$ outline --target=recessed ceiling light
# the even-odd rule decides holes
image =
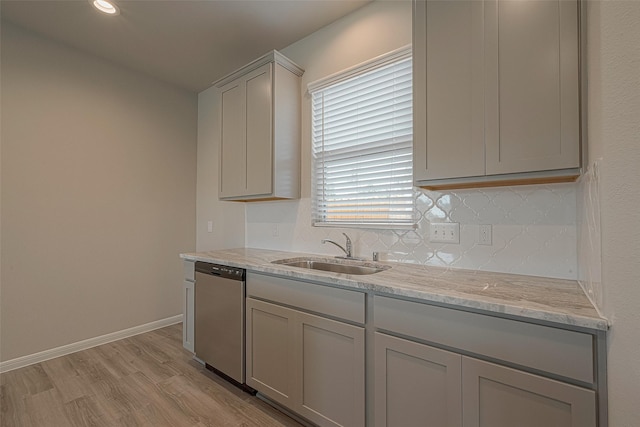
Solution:
[[[119,15],[120,11],[116,4],[106,0],[89,0],[90,3],[98,10],[106,14],[114,16]]]

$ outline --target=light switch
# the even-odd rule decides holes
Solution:
[[[459,223],[430,223],[430,236],[429,241],[436,243],[451,243],[460,244]]]

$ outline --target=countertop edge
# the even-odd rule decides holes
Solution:
[[[301,270],[297,271],[291,267],[282,266],[268,262],[261,263],[249,262],[240,262],[221,256],[214,256],[207,253],[181,253],[180,258],[190,261],[198,261],[223,264],[234,267],[244,268],[249,271],[276,275],[289,278],[307,280],[324,284],[365,291],[369,291],[386,296],[411,298],[417,300],[482,311],[488,314],[494,313],[511,316],[525,320],[534,320],[599,331],[607,331],[610,327],[606,318],[595,318],[574,314],[556,312],[549,310],[518,306],[506,301],[502,302],[493,302],[485,300],[481,300],[474,295],[447,295],[436,291],[407,289],[390,285],[382,285],[366,282],[366,276],[354,276],[343,274]],[[303,255],[322,256],[322,255],[290,253],[291,258]],[[403,265],[400,263],[394,263],[390,265]]]

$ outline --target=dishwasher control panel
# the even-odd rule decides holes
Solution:
[[[235,280],[244,281],[245,279],[245,270],[241,268],[227,266],[223,265],[201,262],[197,261],[195,265],[195,271],[198,272],[211,275]]]

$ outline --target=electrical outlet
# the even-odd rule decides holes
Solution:
[[[479,237],[478,244],[481,245],[492,245],[492,225],[488,224],[484,224],[486,225],[480,225],[479,228]]]
[[[207,232],[211,233],[212,231],[213,233],[213,220],[212,222],[211,220],[207,222]]]
[[[272,230],[271,228],[272,233],[272,237],[279,237],[279,228],[278,224],[272,224]]]
[[[429,241],[436,243],[451,243],[460,244],[459,223],[430,223],[430,236]]]

